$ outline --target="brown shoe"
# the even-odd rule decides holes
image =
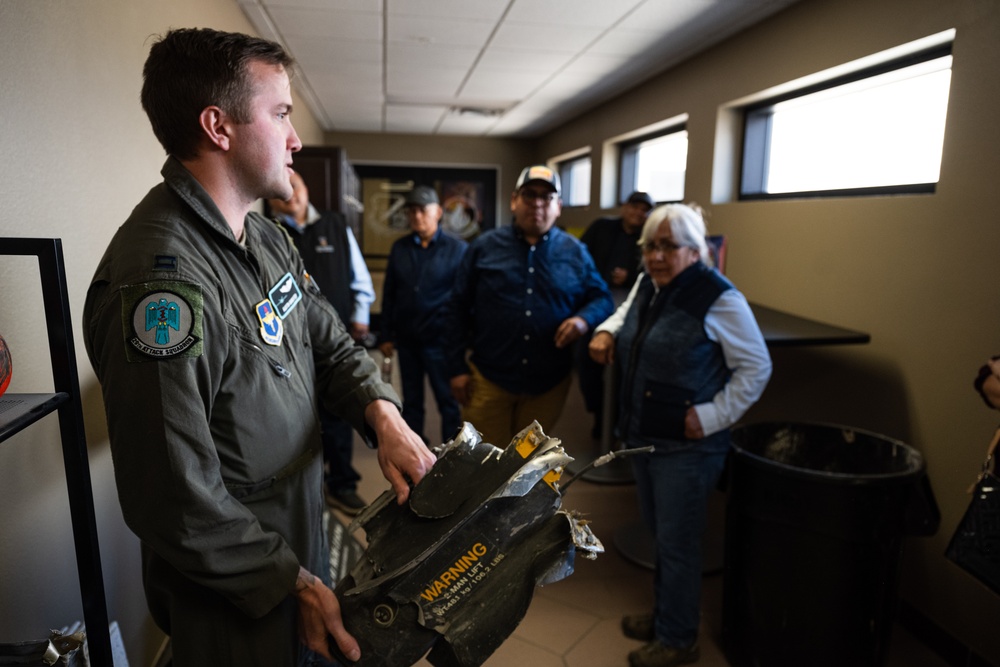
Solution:
[[[654,619],[652,614],[640,614],[636,615],[627,615],[622,617],[621,624],[622,632],[626,637],[643,641],[650,641],[655,638],[654,631]]]
[[[700,657],[700,651],[697,643],[687,648],[665,646],[658,641],[653,641],[628,654],[630,667],[675,667],[696,662]]]

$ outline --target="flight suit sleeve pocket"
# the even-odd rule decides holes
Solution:
[[[642,396],[640,430],[643,435],[660,438],[679,439],[684,438],[686,412],[693,403],[694,391],[664,383],[650,381],[645,384]]]

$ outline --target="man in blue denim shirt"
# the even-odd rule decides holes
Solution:
[[[502,447],[534,419],[549,429],[558,420],[569,388],[573,343],[613,313],[613,301],[587,250],[578,240],[553,225],[561,212],[559,175],[545,165],[524,168],[509,201],[515,224],[488,232],[472,242],[460,266],[452,299],[445,313],[446,345],[452,392],[463,407],[463,418],[482,432],[486,441]],[[467,362],[465,350],[473,351]]]

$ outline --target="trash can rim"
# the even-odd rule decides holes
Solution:
[[[753,464],[765,468],[776,468],[797,476],[840,483],[847,482],[858,484],[877,482],[908,481],[913,477],[924,473],[925,466],[922,454],[913,447],[897,439],[868,430],[834,423],[781,420],[771,420],[739,425],[733,428],[733,436],[739,431],[771,425],[779,427],[818,427],[842,431],[848,431],[881,440],[910,452],[915,458],[917,465],[911,470],[877,473],[850,473],[816,470],[788,464],[759,455],[737,444],[735,438],[731,438],[731,445],[735,454]]]

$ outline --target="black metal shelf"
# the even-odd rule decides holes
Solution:
[[[47,394],[15,394],[5,393],[0,399],[0,443],[49,414],[53,412],[63,403],[69,400],[69,395],[65,393]]]
[[[47,414],[58,413],[62,448],[84,618],[86,629],[90,662],[93,667],[113,667],[107,606],[101,564],[81,401],[61,240],[30,238],[0,238],[0,255],[35,256],[38,260],[48,343],[55,392],[51,394],[4,394],[0,399],[0,442],[32,425]]]

